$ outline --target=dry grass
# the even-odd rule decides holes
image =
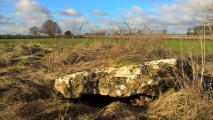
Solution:
[[[167,58],[175,57],[179,57],[181,56],[177,54],[179,53],[171,52],[173,51],[163,49],[161,44],[156,44],[156,42],[151,40],[149,41],[138,40],[124,41],[120,40],[119,43],[115,44],[105,44],[101,42],[98,42],[94,44],[87,46],[89,45],[82,44],[75,46],[71,46],[67,47],[61,46],[53,55],[49,62],[48,60],[48,65],[53,67],[54,71],[59,71],[61,70],[67,73],[71,72],[72,73],[78,71],[86,70],[90,70],[95,68],[112,67],[121,66],[127,64],[142,63],[149,60]]]
[[[201,74],[200,69],[193,59],[190,63],[193,69],[193,78],[190,79],[187,75],[178,74],[178,71],[175,71],[176,75],[176,79],[175,82],[177,87],[179,91],[177,92],[173,91],[169,91],[163,94],[156,100],[152,103],[151,103],[147,112],[148,118],[153,119],[168,119],[168,120],[172,119],[177,120],[175,119],[194,120],[213,119],[213,96],[212,81],[213,79],[210,77],[206,77],[203,83],[201,84],[200,85],[201,78]],[[210,69],[212,69],[212,66],[209,66]]]
[[[147,114],[148,114],[148,118],[157,119],[155,118],[168,119],[172,119],[176,120],[177,119],[196,120],[209,119],[207,120],[213,119],[213,99],[208,97],[208,99],[204,96],[210,96],[208,95],[207,95],[203,92],[201,93],[197,91],[197,88],[192,88],[192,87],[189,89],[182,89],[181,91],[173,93],[168,93],[163,95],[159,97],[159,99],[153,102],[149,107]],[[212,98],[212,93],[211,96]]]
[[[212,119],[213,111],[213,97],[212,88],[204,89],[198,86],[197,82],[200,78],[198,68],[194,73],[194,82],[190,81],[187,77],[177,75],[177,79],[176,83],[180,91],[172,93],[163,94],[147,107],[134,107],[118,101],[101,108],[97,108],[78,103],[79,104],[70,103],[68,100],[62,99],[57,95],[53,88],[53,83],[55,78],[69,73],[97,68],[123,66],[121,65],[140,63],[154,59],[177,58],[191,58],[186,55],[162,48],[161,42],[150,39],[133,39],[130,41],[119,40],[116,44],[106,44],[99,42],[91,45],[81,44],[74,46],[66,46],[62,44],[53,45],[50,49],[40,45],[26,45],[20,44],[13,46],[10,48],[4,48],[0,58],[0,76],[0,119],[6,120],[9,119],[58,119],[62,120],[71,119],[115,119],[119,120],[124,119]],[[208,72],[211,72],[210,67]]]

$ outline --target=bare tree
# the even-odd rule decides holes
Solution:
[[[125,24],[123,25],[126,25],[128,29],[130,35],[132,33],[131,28],[127,22],[126,21],[122,22]]]
[[[136,31],[137,35],[142,35],[142,30],[138,29],[140,30],[137,30],[137,33]]]
[[[195,12],[199,13],[200,16],[199,17],[201,16],[201,24],[203,24],[203,30],[202,28],[203,37],[204,38],[200,39],[201,53],[201,73],[200,71],[201,76],[199,84],[200,87],[202,87],[204,79],[204,72],[206,60],[206,28],[208,27],[213,38],[213,36],[211,27],[212,21],[213,23],[212,14],[212,7],[213,3],[211,0],[211,3],[203,4],[198,4],[200,8],[201,9],[197,9],[199,10]]]
[[[55,36],[61,34],[62,31],[61,30],[58,24],[55,22],[51,20],[46,20],[42,25],[42,33],[48,34],[50,37],[57,37]]]
[[[209,21],[208,24],[212,37],[213,37],[213,34],[211,26],[213,21],[213,3],[209,6],[207,6],[207,9],[209,13],[208,20]]]
[[[80,24],[78,28],[79,28],[78,36],[81,35],[82,27],[83,29],[83,24]]]
[[[108,28],[110,29],[109,30],[111,35],[115,35],[116,30],[115,29],[113,26]]]
[[[70,30],[69,30],[65,32],[64,35],[65,38],[71,38],[73,35]]]
[[[122,36],[124,33],[124,29],[125,31],[124,26],[119,26],[118,29],[119,27],[119,31]]]
[[[41,33],[41,30],[36,26],[33,27],[29,29],[29,33],[33,34],[35,37]]]
[[[202,32],[207,33],[205,32],[207,26],[209,30],[210,32],[210,33],[212,36],[213,37],[212,27],[211,26],[213,22],[213,7],[212,9],[213,5],[213,2],[203,5],[204,4],[199,4],[200,9],[195,11],[197,12],[197,14],[198,12],[201,17],[201,21],[200,19],[201,23],[202,25],[203,23],[203,29],[204,31]]]
[[[69,24],[70,28],[71,26],[71,31],[73,35],[72,37],[74,37],[74,35],[76,35],[75,31],[77,27],[77,25],[75,21],[72,21],[70,26]]]
[[[150,35],[152,32],[152,30],[150,29],[151,28],[146,25],[144,25],[142,29],[142,34],[145,35]]]

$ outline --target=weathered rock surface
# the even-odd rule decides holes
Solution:
[[[55,80],[55,89],[62,93],[65,98],[78,98],[85,94],[89,95],[94,94],[107,95],[113,97],[128,97],[133,95],[142,94],[154,96],[157,96],[165,87],[172,86],[173,82],[172,81],[173,79],[172,74],[173,68],[177,68],[183,65],[182,61],[175,59],[162,59],[164,60],[159,60],[148,62],[144,64],[131,65],[125,66],[118,68],[105,68],[88,71],[79,72],[72,74],[60,77]]]

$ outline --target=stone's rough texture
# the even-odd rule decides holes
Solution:
[[[73,74],[60,77],[55,80],[55,89],[62,93],[65,98],[78,98],[85,94],[94,94],[107,95],[113,97],[128,97],[134,95],[140,94],[144,94],[154,96],[160,95],[158,93],[166,87],[164,86],[171,85],[172,78],[170,74],[171,69],[178,65],[178,59],[162,59],[164,60],[159,60],[147,62],[143,65],[142,64],[125,66],[118,68],[109,68],[97,69],[90,71],[78,72]]]
[[[161,60],[156,60],[148,62],[144,62],[146,63],[144,64],[148,66],[149,65],[158,65],[159,63],[171,65],[177,65],[177,59],[163,59]],[[154,68],[153,67],[153,69],[154,69]]]

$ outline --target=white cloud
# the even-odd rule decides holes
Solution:
[[[18,16],[24,20],[24,24],[25,23],[29,25],[35,25],[39,22],[42,22],[40,21],[39,20],[39,15],[34,14],[36,15],[32,17],[32,13],[27,13],[19,11],[18,12],[17,11],[15,15]]]
[[[134,6],[130,7],[130,10],[133,10],[135,14],[136,13],[138,15],[142,15],[143,13],[143,11],[141,7],[137,6]]]
[[[89,18],[81,17],[78,18],[75,18],[61,19],[58,20],[58,23],[62,30],[62,32],[64,32],[68,30],[71,30],[71,32],[73,28],[75,29],[75,33],[73,34],[77,34],[79,27],[79,26],[83,25],[83,29],[84,31],[86,24],[87,26],[90,20]]]
[[[83,15],[83,14],[79,12],[72,8],[68,8],[68,9],[62,12],[61,11],[61,15],[69,16],[74,17],[84,16]]]
[[[15,8],[17,9],[17,13],[16,11],[15,15],[23,20],[22,23],[27,25],[30,26],[41,25],[43,21],[44,22],[47,18],[48,20],[50,16],[51,18],[51,14],[50,11],[46,8],[42,6],[36,2],[32,0],[20,0],[19,2],[15,4]]]
[[[24,12],[39,13],[44,14],[48,14],[51,12],[49,10],[39,4],[35,1],[31,0],[20,0],[19,2],[15,4],[15,8],[20,11]]]
[[[4,18],[4,16],[0,14],[0,25],[6,25],[15,24],[15,21],[13,19],[9,18]]]
[[[95,14],[103,16],[108,15],[108,13],[104,11],[96,9],[97,10],[93,10],[92,13]]]
[[[62,17],[60,18],[55,18],[57,22],[63,31],[69,30],[72,23],[79,25],[84,23],[83,30],[89,32],[89,30],[93,29],[95,25],[101,25],[100,30],[106,30],[113,26],[116,28],[121,25],[124,20],[129,23],[132,28],[137,28],[141,26],[148,25],[153,26],[157,24],[168,28],[167,32],[171,33],[175,32],[177,33],[184,30],[176,30],[182,25],[186,28],[191,25],[194,25],[194,23],[200,23],[197,21],[202,19],[198,12],[205,8],[207,4],[213,3],[213,0],[207,0],[203,1],[199,0],[173,0],[167,3],[169,4],[162,4],[162,2],[157,2],[160,0],[146,0],[149,1],[155,1],[151,9],[144,8],[140,6],[132,6],[128,8],[124,8],[121,10],[117,10],[117,15],[110,16],[108,12],[103,10],[95,9],[91,13],[99,16],[94,16],[89,13],[85,13],[85,15],[91,15],[89,16],[85,16],[79,11],[72,8],[68,8],[64,10],[59,13],[61,15],[54,16],[57,14],[53,13],[53,17]],[[0,33],[5,33],[9,31],[19,33],[28,33],[30,27],[36,26],[40,27],[45,20],[48,19],[49,15],[51,14],[49,10],[41,5],[35,0],[9,0],[12,1],[19,1],[15,5],[16,10],[15,14],[18,18],[9,17],[9,18],[4,16],[0,14],[0,25],[9,26],[4,28],[4,32],[1,28]],[[71,16],[69,17],[63,17],[65,16]],[[15,23],[15,19],[18,21]]]
[[[144,20],[149,18],[146,16],[145,17],[146,12],[139,6],[132,6],[126,10],[121,10],[123,11],[119,13],[121,13],[121,17],[122,19],[120,21],[121,24],[124,20],[125,21],[132,27],[137,27],[142,25],[146,23],[146,20]]]
[[[168,5],[166,4],[161,7],[161,11],[166,12],[173,12],[177,10],[177,5],[176,4]]]
[[[177,30],[181,25],[185,27],[181,27],[184,28],[186,28],[194,24],[195,26],[198,22],[199,23],[197,19],[196,20],[194,16],[196,12],[197,11],[193,11],[193,9],[199,10],[201,8],[198,8],[194,2],[192,5],[193,0],[186,0],[184,4],[184,0],[177,0],[172,4],[164,4],[154,3],[155,5],[157,4],[157,6],[152,6],[156,8],[156,10],[155,12],[149,11],[144,11],[141,7],[137,6],[133,6],[126,10],[122,10],[124,11],[123,14],[124,18],[129,24],[132,28],[132,29],[137,28],[138,28],[141,26],[147,25],[152,26],[156,26],[156,25],[164,27],[169,29],[168,31],[169,33],[173,33],[173,32],[177,33],[181,32],[184,33],[183,30]],[[190,9],[190,3],[192,7]]]
[[[204,0],[206,1],[202,0],[176,0],[176,5],[177,3],[179,12],[192,13],[199,12],[197,11],[205,10],[207,6],[212,5],[213,3],[213,1],[211,0]]]
[[[180,32],[184,33],[183,30],[177,30],[178,26],[182,26],[182,28],[187,28],[193,26],[199,25],[200,24],[201,16],[200,12],[203,10],[205,10],[207,3],[209,4],[210,2],[213,3],[213,1],[211,0],[202,1],[198,0],[175,0],[173,4],[167,5],[169,4],[161,4],[157,6],[156,6],[159,10],[160,11],[156,13],[155,16],[158,16],[159,22],[159,24],[165,25],[170,30],[167,30],[168,32],[173,33],[173,31],[178,32],[182,31]],[[185,30],[186,32],[186,29]]]
[[[144,15],[147,13],[139,6],[131,6],[129,9],[123,12],[124,16],[123,20],[120,22],[122,23],[124,19],[126,23],[127,22],[132,28],[137,28],[135,27],[141,26],[145,24],[147,20],[145,19],[148,19],[148,16]]]
[[[137,26],[140,25],[144,24],[146,21],[146,19],[145,21],[143,17],[139,17],[135,18],[132,22],[132,24]]]
[[[110,25],[119,24],[122,22],[115,18],[97,18],[94,20],[98,23],[100,23],[104,25]]]
[[[3,19],[3,15],[0,14],[0,19]]]
[[[14,24],[9,24],[6,26],[5,27],[3,26],[4,29],[0,29],[0,34],[8,34],[12,35],[21,34],[28,34],[29,32],[29,28],[28,30],[29,26],[25,24],[21,24],[13,23]]]
[[[176,20],[178,24],[188,25],[192,24],[196,25],[195,26],[199,24],[202,18],[201,14],[204,10],[206,15],[207,13],[206,8],[211,2],[213,5],[213,1],[211,0],[205,0],[205,3],[204,1],[196,0],[176,0],[175,5],[176,3],[177,9],[178,10],[173,13],[169,13],[163,12],[166,14],[172,14],[174,15],[170,15],[170,19],[167,21],[171,21],[171,17],[174,20]]]
[[[8,19],[0,19],[0,25],[8,25],[15,24],[15,21],[11,19],[7,18]]]
[[[125,13],[125,18],[130,19],[134,19],[136,17],[134,13],[130,12],[126,12],[128,13]]]
[[[197,9],[198,5],[199,4],[195,1],[197,0],[192,1],[194,0],[177,0],[177,3],[176,3],[178,6],[178,10],[179,12],[188,13],[192,13],[197,12],[195,11],[199,9]]]
[[[170,24],[174,25],[172,24],[179,24],[181,19],[180,16],[177,18],[177,14],[171,13],[167,13],[169,14],[166,14],[164,18],[161,20],[167,21],[165,22],[169,25]]]
[[[7,29],[9,31],[14,34],[18,33],[23,34],[28,34],[29,32],[29,28],[33,27],[34,26],[40,27],[44,21],[50,18],[52,19],[50,11],[46,8],[40,5],[40,4],[33,0],[21,0],[16,3],[15,4],[15,8],[17,11],[15,12],[15,16],[17,17],[20,18],[14,25]],[[18,19],[16,17],[16,20]],[[10,29],[11,28],[13,29]]]

